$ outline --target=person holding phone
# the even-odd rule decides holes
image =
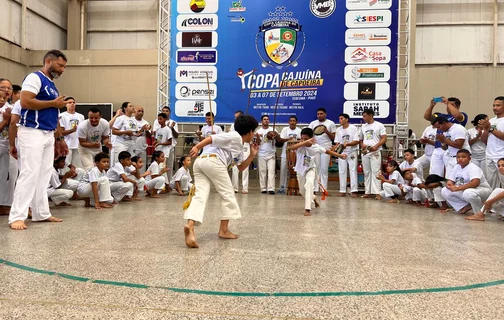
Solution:
[[[443,96],[439,97],[434,97],[430,102],[430,104],[424,114],[424,119],[431,121],[432,116],[443,116],[448,119],[448,122],[452,123],[459,124],[465,127],[468,121],[468,117],[466,113],[460,111],[461,102],[459,98],[453,97],[446,98]],[[438,113],[437,112],[433,114],[433,110],[437,103],[442,103],[446,105],[446,114]]]

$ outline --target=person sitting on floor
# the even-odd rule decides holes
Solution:
[[[383,190],[376,196],[376,200],[380,200],[384,198],[390,198],[392,199],[386,202],[391,203],[399,203],[398,197],[403,195],[401,188],[404,184],[404,180],[402,176],[399,168],[399,164],[394,160],[390,160],[387,165],[387,171],[389,176],[387,180],[383,175],[384,174],[379,174],[377,177],[382,183]]]

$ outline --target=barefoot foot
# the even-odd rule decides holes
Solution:
[[[26,225],[25,225],[24,221],[20,220],[16,221],[14,221],[14,222],[10,224],[10,228],[14,230],[22,230],[27,229]]]
[[[53,216],[49,217],[49,218],[44,220],[38,221],[36,222],[62,222],[63,220],[59,218],[57,218]]]
[[[458,213],[463,215],[464,214],[465,214],[471,210],[472,208],[470,204],[467,205],[457,212]]]
[[[192,227],[192,228],[186,225],[184,228],[185,239],[185,243],[187,247],[192,248],[199,248],[198,244],[197,244],[194,232],[194,227]]]
[[[485,221],[485,216],[482,212],[478,212],[478,213],[471,215],[465,218],[466,220],[481,221]]]
[[[311,216],[311,211],[309,210],[305,210],[304,215],[305,216]]]
[[[320,206],[320,204],[317,197],[314,198],[315,208],[319,208]]]
[[[219,230],[218,236],[219,238],[224,239],[236,239],[239,237],[228,230],[226,232],[220,231]]]

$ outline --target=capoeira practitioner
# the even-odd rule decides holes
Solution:
[[[352,197],[357,197],[358,187],[358,177],[357,168],[358,156],[359,134],[358,128],[354,125],[349,124],[349,114],[341,114],[339,117],[339,122],[341,126],[336,130],[336,135],[334,141],[336,145],[334,149],[342,149],[342,153],[346,154],[346,159],[338,158],[338,166],[340,186],[340,191],[339,196],[345,196],[347,188],[347,171],[350,176],[350,191]]]
[[[78,168],[82,168],[80,157],[78,153],[78,149],[79,143],[77,131],[78,125],[85,120],[84,116],[81,114],[76,112],[76,100],[72,97],[65,97],[67,111],[60,114],[60,125],[63,130],[62,134],[69,149],[69,152],[66,158],[67,163],[66,164],[67,166],[71,164]]]
[[[287,147],[287,142],[294,140],[294,141],[300,138],[301,134],[301,129],[297,127],[298,120],[296,116],[291,116],[289,119],[289,126],[282,129],[280,136],[277,140],[278,142],[283,143],[282,151],[281,155],[280,178],[280,187],[278,191],[279,194],[284,194],[286,193],[288,170],[286,149]]]
[[[242,194],[248,194],[249,176],[249,169],[248,167],[241,172],[242,178]],[[233,166],[232,171],[232,182],[235,193],[239,192],[239,174],[240,170],[238,170],[237,166]],[[245,142],[244,141],[243,146],[244,159],[248,158],[250,151],[250,144]],[[235,120],[239,116],[244,115],[243,111],[235,111]],[[234,126],[234,122],[231,126],[229,131],[231,132],[235,131]]]
[[[107,146],[110,147],[109,139],[110,131],[108,122],[104,119],[101,118],[101,111],[93,106],[88,113],[88,119],[82,122],[78,126],[77,133],[79,141],[78,151],[81,158],[81,162],[83,167],[86,172],[95,166],[95,161],[94,157],[99,153],[102,152],[102,143]]]
[[[479,122],[483,129],[481,140],[487,144],[486,153],[485,165],[484,168],[486,177],[492,189],[499,188],[504,180],[504,176],[498,174],[498,170],[497,161],[504,156],[504,96],[498,96],[493,103],[493,110],[496,117],[489,120],[483,120]]]

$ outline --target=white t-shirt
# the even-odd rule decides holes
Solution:
[[[381,139],[381,136],[386,135],[386,130],[383,124],[377,121],[372,122],[374,123],[369,124],[365,123],[366,124],[362,124],[361,131],[362,129],[362,137],[363,143],[367,146],[372,147],[379,143]],[[382,146],[380,146],[377,151],[382,149]]]
[[[129,167],[124,167],[120,162],[116,162],[114,166],[107,171],[107,176],[110,182],[117,182],[122,181],[121,175],[124,174],[128,175],[129,174],[135,170],[131,166]]]
[[[260,135],[261,143],[258,152],[259,157],[268,158],[274,157],[275,153],[276,153],[275,140],[269,140],[267,137],[267,133],[273,131],[272,127],[268,127],[267,130],[261,127],[255,132]]]
[[[476,142],[471,145],[470,146],[470,150],[472,158],[476,160],[484,160],[486,155],[486,144],[482,141],[479,138]],[[478,131],[475,127],[468,129],[467,132],[468,140],[474,139],[478,135]]]
[[[299,140],[301,136],[301,129],[296,127],[293,131],[290,127],[286,127],[284,128],[283,128],[280,134],[280,138],[285,139],[290,138],[294,138],[291,141]],[[287,143],[286,141],[283,145],[281,157],[286,159],[286,153]]]
[[[190,171],[182,166],[178,169],[173,177],[172,181],[174,182],[179,181],[179,183],[184,176],[185,176],[188,178],[188,182],[192,182],[192,177],[191,179]]]
[[[106,172],[105,169],[102,173],[96,166],[92,168],[87,172],[85,173],[80,182],[80,184],[87,184],[95,182],[98,182],[98,179],[106,176]]]
[[[156,130],[156,141],[159,143],[165,143],[172,139],[173,144],[172,129],[166,126],[162,128],[161,127]],[[168,158],[170,150],[172,149],[172,145],[158,145],[155,149],[161,151],[166,155],[164,156]]]
[[[452,124],[452,125],[448,131],[442,133],[447,138],[447,140],[454,141],[461,139],[464,139],[464,143],[462,147],[463,149],[470,150],[470,148],[467,137],[467,130],[462,126],[458,124]],[[456,156],[456,154],[460,149],[450,146],[448,146],[448,148],[446,152],[447,155],[452,157]]]
[[[337,143],[342,144],[357,141],[359,141],[359,129],[354,125],[349,125],[346,129],[341,126],[337,128],[335,137],[334,142]],[[358,145],[354,145],[356,146],[347,146],[343,151],[344,154],[349,154],[357,150],[358,149]]]
[[[4,150],[4,152],[9,150],[9,123],[7,123],[0,133],[0,148]],[[0,108],[0,123],[4,120],[3,116],[3,112],[8,109],[11,109],[11,114],[12,112],[12,106],[8,103],[6,102],[3,107]]]
[[[85,120],[83,115],[76,112],[73,114],[66,112],[60,113],[60,126],[64,128],[64,130],[70,130],[74,128],[78,127],[79,123]],[[64,136],[65,141],[69,149],[77,149],[79,144],[77,132],[70,133],[72,134]]]
[[[404,160],[399,166],[399,168],[403,171],[406,169],[412,168],[416,168],[417,169],[414,173],[415,175],[415,173],[422,177],[423,175],[422,169],[419,164],[417,160],[414,160],[411,164]]]
[[[330,133],[335,133],[336,131],[336,126],[334,122],[330,120],[326,119],[325,121],[321,122],[319,120],[315,120],[313,121],[309,124],[309,128],[313,129],[317,126],[320,125],[324,125]],[[327,149],[331,147],[332,146],[332,142],[331,140],[325,132],[324,134],[323,134],[319,136],[314,136],[317,144]]]
[[[148,146],[146,139],[146,136],[145,131],[141,136],[137,137],[135,144],[135,150],[137,151],[146,150]],[[141,130],[145,125],[149,124],[146,120],[142,119],[142,120],[134,120],[137,122],[137,126],[138,130]]]
[[[301,175],[305,175],[307,171],[316,167],[315,159],[316,155],[321,154],[326,154],[326,148],[321,146],[317,144],[314,144],[310,147],[302,147],[296,150],[296,164],[294,169],[297,173]]]
[[[504,156],[504,140],[501,140],[491,133],[489,133],[488,136],[486,151],[486,157],[496,161]],[[499,131],[504,132],[504,117],[499,118],[495,117],[489,120],[492,127]]]
[[[205,125],[201,130],[203,139],[204,138],[213,135],[212,132],[215,132],[215,134],[219,134],[223,132],[221,127],[217,125],[214,124],[213,126]],[[204,150],[210,146],[208,145],[203,148],[203,150]]]
[[[480,179],[480,183],[479,187],[490,188],[490,186],[487,181],[484,175],[482,170],[478,166],[473,163],[469,163],[466,167],[463,168],[458,164],[454,167],[450,175],[449,180],[453,181],[457,187],[458,186],[464,185],[475,179]]]
[[[21,114],[21,108],[22,110],[21,104],[19,99],[14,105],[14,107],[12,109],[11,114],[14,114],[20,116]]]
[[[61,186],[61,182],[59,176],[59,174],[57,170],[53,168],[53,170],[49,182],[48,190],[47,193],[49,197],[55,190]]]
[[[130,131],[137,132],[138,130],[137,122],[134,116],[129,117],[125,115],[121,115],[123,116],[118,117],[114,123],[113,128],[122,131]],[[134,146],[137,138],[135,135],[130,136],[126,135],[116,135],[114,144],[121,144],[130,146]]]
[[[402,185],[404,184],[404,180],[399,171],[398,170],[394,170],[389,176],[388,180],[394,180],[394,185]]]
[[[413,190],[413,187],[417,187],[419,184],[423,183],[423,180],[420,178],[414,173],[413,174],[413,178],[411,182],[411,183],[405,180],[404,179],[405,184],[403,187],[405,191],[409,192]]]
[[[242,138],[239,133],[235,132],[230,132],[212,135],[212,144],[207,148],[203,150],[202,154],[216,154],[219,159],[228,167],[228,169],[234,165],[238,165],[244,161],[243,145]]]
[[[166,125],[167,127],[171,127],[172,123],[175,123],[174,127],[172,128],[175,132],[179,133],[178,124],[173,120],[170,119],[166,121]],[[154,122],[153,126],[153,130],[154,132],[161,127],[157,119]],[[177,144],[177,139],[173,139],[172,144],[172,145],[174,148]],[[173,135],[173,130],[172,132],[172,137]]]
[[[422,135],[422,138],[426,138],[435,142],[436,140],[437,129],[431,126],[428,126],[424,131]],[[428,157],[432,156],[432,154],[435,148],[435,146],[430,144],[427,144],[425,145],[424,154]]]
[[[148,171],[152,174],[146,177],[145,176],[146,181],[152,180],[152,176],[155,175],[159,175],[161,170],[161,168],[159,164],[155,161],[153,162],[152,162],[150,166],[149,166],[147,171]]]
[[[100,119],[99,123],[96,127],[92,126],[89,120],[85,120],[79,123],[77,131],[77,135],[79,139],[86,139],[87,142],[93,142],[91,143],[99,142],[101,145],[102,137],[108,137],[110,134],[110,130],[108,122],[104,119]],[[96,149],[91,148],[89,149],[96,150],[101,150],[101,147]]]

